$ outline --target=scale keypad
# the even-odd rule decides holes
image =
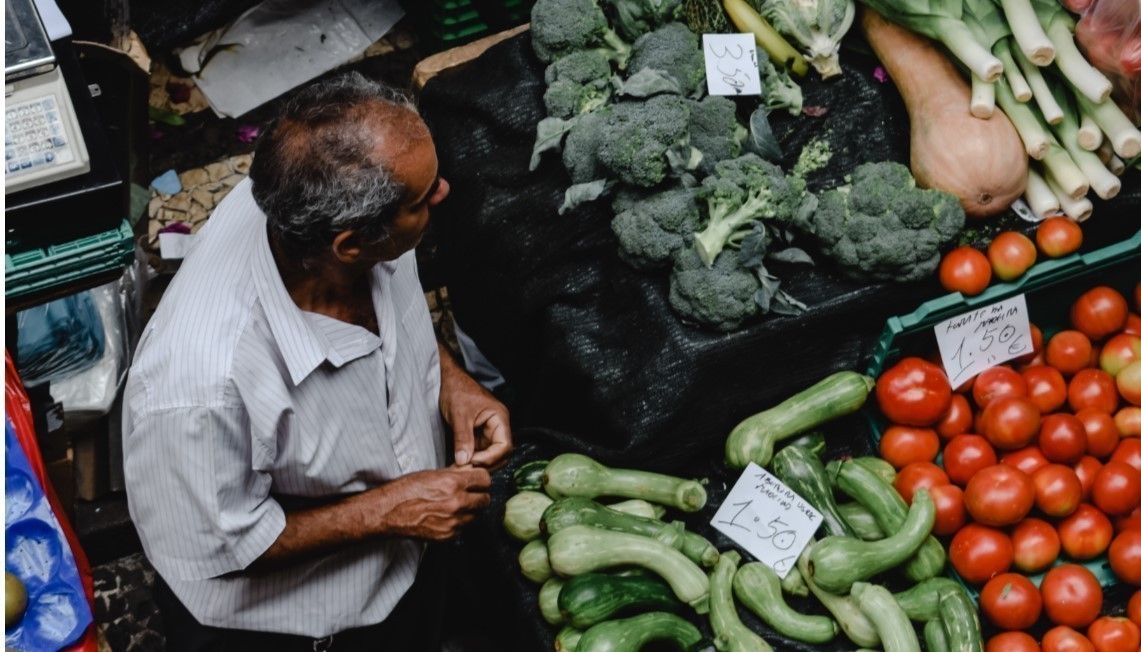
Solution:
[[[62,121],[58,103],[53,93],[34,100],[6,106],[5,111],[5,175],[10,176],[45,169],[51,166],[72,161],[73,157],[69,142],[69,136]]]

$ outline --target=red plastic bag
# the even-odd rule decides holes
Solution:
[[[1114,98],[1135,124],[1141,121],[1141,2],[1133,0],[1065,0],[1064,4],[1072,10],[1083,14],[1074,33],[1088,60],[1114,83]]]

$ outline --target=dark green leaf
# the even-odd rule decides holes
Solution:
[[[767,120],[767,111],[763,108],[757,108],[750,118],[749,135],[744,144],[746,151],[752,152],[769,161],[778,161],[784,157],[779,144]]]

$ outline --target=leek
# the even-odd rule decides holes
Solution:
[[[964,22],[962,0],[861,0],[864,4],[873,9],[889,20],[928,37],[942,42],[961,63],[984,80],[993,82],[1001,76],[1003,68],[1002,62],[977,40]]]
[[[999,79],[995,84],[996,98],[997,102],[1015,127],[1022,139],[1028,155],[1035,160],[1043,160],[1050,148],[1050,136],[1042,125],[1039,118],[1029,106],[1017,101],[1005,79]]]
[[[1054,216],[1060,212],[1061,208],[1059,201],[1056,195],[1050,188],[1046,181],[1032,166],[1028,171],[1028,178],[1024,198],[1033,213],[1038,217],[1043,219]]]
[[[1123,159],[1131,159],[1141,153],[1141,133],[1115,103],[1111,101],[1095,103],[1081,93],[1074,93],[1081,111],[1092,119],[1104,133],[1111,144],[1115,153]]]
[[[982,80],[972,72],[971,77],[972,92],[970,106],[970,112],[974,117],[982,119],[988,119],[993,115],[995,107],[995,83]]]
[[[1111,155],[1108,163],[1106,163],[1109,170],[1116,176],[1121,176],[1126,171],[1127,167],[1124,161],[1115,155]]]
[[[1042,160],[1042,164],[1045,170],[1047,180],[1051,181],[1071,199],[1075,200],[1085,196],[1090,188],[1089,180],[1064,147],[1050,134],[1049,138],[1051,146],[1046,155]]]
[[[1080,112],[1079,136],[1079,144],[1083,148],[1090,151],[1095,151],[1099,150],[1104,142],[1103,133],[1100,128],[1086,112]]]
[[[1001,0],[1002,8],[1019,50],[1029,61],[1038,66],[1047,66],[1055,60],[1055,45],[1047,35],[1042,25],[1039,21],[1031,0]]]
[[[1028,84],[1032,90],[1034,98],[1042,116],[1048,124],[1055,124],[1061,120],[1063,116],[1062,111],[1055,100],[1040,69],[1029,61],[1019,49],[1012,47],[1012,52]]]
[[[1054,127],[1054,131],[1062,145],[1073,161],[1089,181],[1089,186],[1097,196],[1104,200],[1110,199],[1118,194],[1121,188],[1121,181],[1103,163],[1097,153],[1082,148],[1079,143],[1079,127],[1080,119],[1077,109],[1067,95],[1067,89],[1055,85],[1053,89],[1055,97],[1064,112],[1064,118]]]
[[[1056,53],[1054,63],[1057,68],[1073,87],[1094,102],[1102,102],[1107,99],[1112,91],[1112,83],[1086,60],[1076,46],[1073,35],[1076,23],[1057,0],[1031,0],[1040,22],[1055,47]]]
[[[1016,99],[1020,102],[1028,102],[1033,96],[1032,90],[1017,64],[1009,46],[1009,39],[1002,39],[995,43],[992,51],[1003,64],[1004,74]]]
[[[782,34],[799,44],[807,59],[824,79],[839,75],[841,71],[838,61],[838,53],[841,40],[853,24],[855,16],[855,0],[766,0],[759,7],[761,14]]]
[[[1010,29],[1003,20],[997,6],[990,0],[964,0],[963,11],[963,21],[972,32],[979,43],[990,51],[994,50],[995,46],[1010,35]],[[984,79],[972,70],[971,74],[972,90],[970,111],[973,116],[986,120],[993,115],[995,104],[995,94],[993,82]]]
[[[1070,197],[1047,175],[1046,181],[1051,190],[1055,193],[1061,207],[1062,212],[1068,217],[1078,222],[1084,221],[1089,218],[1092,213],[1093,208],[1092,203],[1088,198],[1083,197],[1076,199]]]

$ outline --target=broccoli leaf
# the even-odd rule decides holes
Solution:
[[[561,149],[562,141],[567,132],[576,124],[579,115],[566,120],[559,118],[548,117],[540,121],[536,128],[536,139],[529,165],[529,170],[533,171],[538,168],[542,153],[549,150],[557,151]]]
[[[783,158],[783,153],[768,121],[766,109],[762,108],[757,108],[750,117],[749,130],[749,135],[744,144],[744,149],[757,155],[766,160],[773,161],[778,161]]]
[[[674,77],[665,71],[649,68],[643,68],[629,77],[623,82],[618,77],[613,78],[619,95],[640,98],[644,98],[663,93],[681,95],[680,85]]]
[[[596,200],[613,187],[614,182],[604,179],[569,186],[564,195],[564,200],[558,211],[561,216],[581,204]]]
[[[793,264],[804,264],[813,265],[814,262],[807,252],[799,248],[793,247],[788,247],[781,250],[772,252],[768,256],[769,259],[774,261]]]

